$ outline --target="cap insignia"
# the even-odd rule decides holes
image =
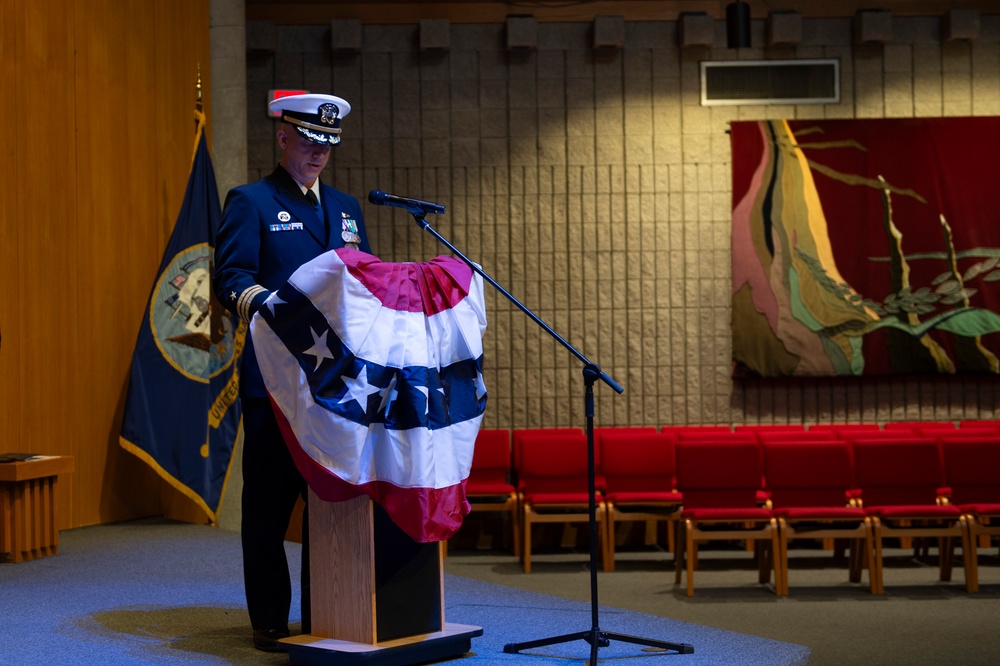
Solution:
[[[325,103],[320,106],[318,110],[319,118],[322,123],[329,125],[335,125],[338,117],[339,110],[337,106],[331,103]]]

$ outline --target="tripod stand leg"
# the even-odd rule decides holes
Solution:
[[[609,640],[617,640],[634,644],[643,645],[660,648],[670,651],[674,651],[680,654],[694,654],[694,648],[692,645],[683,643],[676,643],[661,641],[621,634],[605,632],[600,633]]]
[[[585,402],[585,413],[587,421],[588,488],[589,498],[590,556],[591,598],[592,630],[520,643],[507,644],[504,648],[504,653],[517,653],[522,650],[568,642],[574,640],[585,640],[591,647],[589,665],[596,666],[599,647],[609,647],[611,639],[658,648],[683,654],[694,654],[694,647],[688,644],[663,642],[626,635],[603,632],[599,628],[599,620],[597,590],[597,565],[598,529],[596,503],[596,480],[595,465],[593,384],[600,375],[597,366],[589,364],[584,368],[584,380],[586,389]],[[526,534],[524,549],[528,550],[529,542]],[[605,546],[602,550],[606,554],[607,550]]]
[[[628,635],[602,631],[598,629],[593,629],[585,632],[580,632],[519,643],[512,643],[504,646],[504,653],[518,653],[524,650],[569,642],[575,640],[583,640],[591,645],[591,664],[596,664],[597,649],[601,647],[608,647],[613,640],[659,648],[681,654],[694,654],[694,647],[689,644],[660,641]]]
[[[520,643],[514,643],[506,644],[503,649],[504,653],[518,653],[523,650],[568,642],[575,640],[584,640],[589,636],[590,632],[578,632],[576,633],[546,638]]]

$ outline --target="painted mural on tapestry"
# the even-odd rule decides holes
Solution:
[[[1000,173],[995,166],[1000,142],[1000,118],[945,118],[939,119],[906,119],[734,122],[731,127],[733,158],[732,281],[733,376],[738,377],[843,376],[902,374],[1000,374]]]

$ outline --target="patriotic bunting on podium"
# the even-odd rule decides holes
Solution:
[[[469,511],[464,489],[487,397],[482,375],[482,338],[486,321],[481,277],[456,258],[440,257],[425,263],[387,263],[360,251],[344,248],[326,253],[299,268],[285,285],[272,294],[250,323],[260,369],[285,438],[298,467],[315,493],[325,501],[341,501],[365,494],[378,503],[404,532],[420,543],[452,537]]]

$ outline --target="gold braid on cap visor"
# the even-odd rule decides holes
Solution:
[[[287,122],[303,129],[317,131],[326,134],[340,134],[342,130],[338,127],[327,126],[310,123],[285,115],[281,118],[283,122]]]

